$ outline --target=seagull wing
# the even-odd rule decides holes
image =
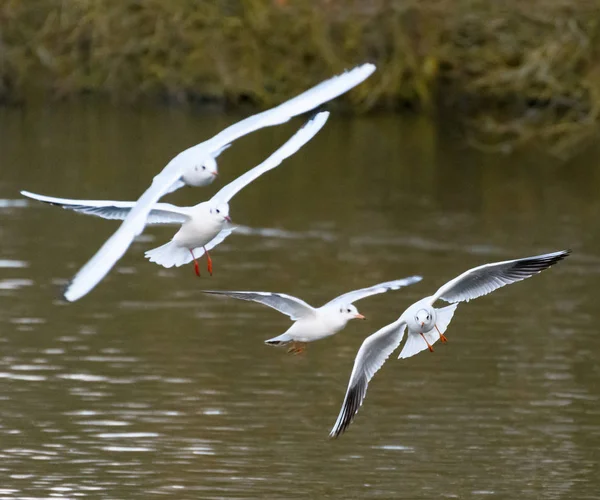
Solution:
[[[322,104],[331,100],[345,93],[362,82],[372,74],[376,68],[373,64],[368,63],[356,67],[339,75],[333,77],[319,84],[291,99],[275,107],[247,118],[237,123],[232,125],[204,143],[209,145],[211,151],[216,151],[240,137],[258,129],[287,122],[293,117],[315,109]]]
[[[231,198],[238,192],[254,180],[266,172],[280,165],[283,160],[294,154],[303,146],[313,138],[324,125],[329,116],[329,112],[322,112],[317,114],[311,119],[284,144],[263,162],[245,173],[230,183],[225,186],[212,197],[212,201],[219,203],[228,203]]]
[[[402,317],[395,322],[388,325],[366,338],[359,350],[355,359],[346,394],[338,417],[330,433],[330,437],[337,437],[344,432],[353,420],[364,400],[369,382],[391,354],[400,344],[404,335],[406,324]]]
[[[382,283],[369,287],[349,292],[337,297],[326,304],[324,306],[339,304],[350,304],[372,295],[384,293],[391,290],[397,290],[403,287],[411,285],[422,280],[422,276],[412,276],[406,278]]]
[[[550,267],[568,256],[571,251],[567,250],[530,257],[483,265],[469,270],[442,286],[432,297],[431,304],[440,299],[452,303],[466,301],[485,295],[503,286],[517,282],[530,277]]]
[[[181,176],[192,161],[198,162],[216,153],[234,140],[260,128],[284,123],[295,116],[311,110],[328,101],[346,92],[363,81],[375,71],[375,65],[365,64],[321,83],[305,92],[271,109],[247,118],[229,127],[210,139],[188,149],[180,153],[170,161],[160,174],[154,177],[152,184],[137,201],[136,205],[117,230],[75,276],[65,291],[65,298],[70,301],[75,301],[87,294],[98,284],[125,252],[135,237],[143,231],[148,215],[156,202],[163,196],[181,185]]]
[[[23,196],[66,209],[89,215],[97,216],[105,219],[120,220],[124,220],[136,204],[135,202],[100,200],[80,200],[60,198],[47,196],[25,191],[20,191]],[[179,207],[166,203],[159,203],[154,205],[147,219],[147,224],[182,224],[189,219],[188,213],[188,209]]]
[[[316,310],[301,299],[288,295],[279,293],[248,291],[211,291],[207,290],[203,293],[228,296],[238,299],[257,302],[270,307],[288,316],[293,320],[297,320],[301,318],[315,314]]]

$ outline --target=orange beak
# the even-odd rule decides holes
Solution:
[[[355,317],[357,319],[366,320],[366,317],[361,314],[356,314]]]
[[[421,324],[422,328],[424,326],[424,322],[422,322]]]
[[[216,177],[217,175],[218,177],[218,172],[216,171],[212,171],[211,174]]]

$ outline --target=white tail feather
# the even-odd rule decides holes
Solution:
[[[145,252],[145,256],[152,262],[156,263],[166,268],[179,267],[193,261],[192,256],[189,249],[178,245],[173,240],[163,245],[154,249]]]
[[[428,342],[432,345],[441,338],[437,330],[438,328],[440,333],[444,334],[450,323],[458,303],[456,303],[440,309],[436,309],[437,318],[436,325],[437,327],[426,333],[424,335]],[[402,359],[410,357],[428,348],[427,344],[420,334],[416,334],[409,332],[406,342],[399,356]]]
[[[292,341],[293,339],[287,334],[285,333],[278,336],[264,341],[266,343],[272,345],[280,345],[288,343]]]

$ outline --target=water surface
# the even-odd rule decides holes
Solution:
[[[19,189],[73,198],[135,199],[172,155],[220,130],[239,117],[207,111],[120,108],[81,102],[38,109],[0,108],[0,497],[179,498],[520,498],[596,498],[600,487],[597,471],[600,443],[597,286],[600,268],[598,219],[600,172],[593,152],[561,167],[541,155],[485,156],[462,148],[454,136],[445,137],[429,121],[394,117],[349,118],[333,115],[321,133],[295,156],[242,192],[231,202],[231,217],[245,228],[213,251],[215,275],[196,278],[190,265],[168,271],[144,260],[143,251],[168,241],[174,228],[149,228],[102,283],[83,300],[69,305],[60,298],[63,285],[117,227],[115,223],[20,199]],[[546,273],[459,307],[447,333],[449,343],[402,362],[392,357],[372,381],[365,404],[347,433],[333,442],[327,436],[338,414],[357,349],[367,335],[398,317],[407,306],[474,265],[565,248],[573,248],[573,256]],[[288,318],[257,304],[203,296],[200,289],[255,289],[292,293],[317,306],[345,291],[413,274],[424,276],[422,283],[356,304],[369,321],[351,323],[341,334],[309,346],[304,356],[291,356],[262,342],[288,328]],[[207,189],[184,189],[167,198],[172,203],[193,205],[264,158],[286,140],[303,120],[245,136],[222,155],[220,181]]]

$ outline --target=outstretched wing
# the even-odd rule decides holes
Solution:
[[[485,295],[503,286],[517,282],[530,277],[552,266],[569,255],[570,249],[531,257],[483,265],[469,270],[442,286],[432,297],[432,305],[438,298],[451,303],[466,301]]]
[[[316,108],[322,104],[344,93],[363,81],[376,69],[373,64],[365,64],[326,81],[276,107],[245,119],[229,127],[210,139],[179,153],[167,165],[153,180],[152,184],[137,201],[135,206],[118,229],[102,246],[98,251],[77,273],[65,291],[65,298],[70,301],[77,300],[91,291],[103,278],[123,255],[135,237],[143,231],[148,216],[155,203],[163,196],[181,185],[180,178],[191,162],[200,162],[236,139],[261,128],[284,123],[293,117]]]
[[[397,321],[386,326],[365,339],[356,356],[345,397],[338,417],[330,433],[331,438],[337,437],[344,432],[353,420],[364,400],[369,382],[391,354],[399,345],[403,338],[406,325],[401,316]]]
[[[422,276],[413,276],[405,278],[382,283],[369,287],[349,292],[337,297],[324,305],[343,304],[349,304],[372,295],[384,293],[391,290],[397,290],[403,287],[411,285],[422,280]]]
[[[315,309],[301,299],[285,294],[280,293],[249,291],[220,291],[204,290],[203,293],[228,296],[233,298],[261,303],[289,316],[293,320],[315,314]]]
[[[100,200],[81,200],[67,199],[47,196],[25,191],[20,191],[23,196],[66,209],[111,220],[124,220],[135,205],[135,202]],[[182,224],[188,220],[187,209],[178,207],[174,205],[166,203],[157,203],[148,215],[147,224]]]
[[[322,112],[317,114],[312,118],[285,143],[262,163],[248,171],[218,191],[211,199],[216,203],[227,203],[238,192],[254,180],[266,172],[280,165],[282,161],[295,153],[315,136],[324,125],[329,116],[329,112]]]

